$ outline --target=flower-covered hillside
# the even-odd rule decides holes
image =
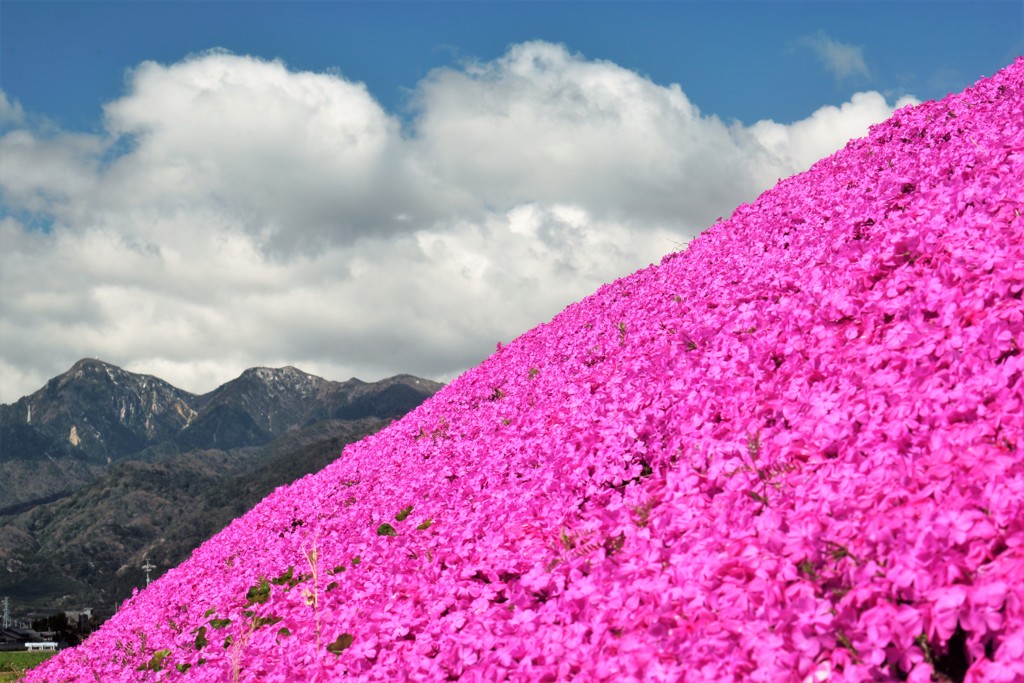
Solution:
[[[1024,59],[959,95],[905,110],[802,175],[788,179],[657,265],[613,283],[508,345],[384,432],[350,447],[327,469],[276,492],[136,597],[81,647],[62,653],[29,675],[28,681],[194,680],[199,681],[377,680],[838,681],[1024,681],[1024,218]]]

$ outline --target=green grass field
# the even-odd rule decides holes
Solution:
[[[48,659],[57,653],[53,652],[21,652],[0,652],[0,683],[20,680],[26,670]]]

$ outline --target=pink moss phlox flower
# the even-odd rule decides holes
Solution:
[[[29,683],[75,681],[505,680],[668,681],[930,681],[961,660],[970,683],[1024,681],[1024,199],[1024,58],[961,94],[905,109],[801,175],[788,178],[660,263],[609,284],[513,341],[387,429],[352,446],[324,470],[278,490],[124,605],[95,635],[29,673]]]

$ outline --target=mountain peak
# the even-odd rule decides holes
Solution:
[[[84,381],[99,381],[115,383],[127,383],[132,386],[145,388],[155,383],[168,388],[176,392],[187,393],[152,375],[135,373],[108,362],[94,358],[82,358],[74,363],[67,371],[50,380],[51,383],[55,382],[62,387],[71,382]]]
[[[19,425],[22,432],[27,429],[34,433],[0,435],[6,454],[13,459],[33,458],[43,442],[50,441],[43,451],[53,454],[69,452],[79,460],[103,466],[179,432],[196,415],[192,404],[196,397],[156,377],[132,373],[110,363],[94,358],[83,358],[76,362],[65,372],[51,379],[41,389],[9,406],[3,406],[2,416],[5,427]],[[0,506],[4,503],[4,492],[0,491]]]
[[[280,368],[260,367],[255,367],[247,369],[241,374],[239,378],[256,379],[266,382],[293,381],[316,382],[323,382],[327,380],[305,372],[293,366],[285,366]]]
[[[97,358],[86,357],[79,360],[74,363],[69,370],[69,372],[85,369],[96,368],[115,368],[119,370],[122,369],[112,364]]]
[[[94,377],[103,374],[110,378],[117,376],[133,374],[117,366],[99,359],[91,358],[83,358],[74,363],[68,370],[60,375],[57,379],[64,382],[81,379],[91,373]]]
[[[307,374],[298,369],[293,366],[285,366],[276,368],[265,366],[256,366],[247,369],[242,372],[240,376],[249,376],[253,375],[264,376],[273,376],[287,374]]]

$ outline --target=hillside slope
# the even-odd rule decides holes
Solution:
[[[112,613],[108,606],[118,604],[145,582],[142,566],[147,561],[155,567],[154,578],[186,559],[194,549],[277,488],[333,462],[342,447],[386,426],[392,420],[368,418],[356,421],[326,420],[289,434],[265,446],[227,451],[194,450],[155,462],[129,461],[115,465],[96,481],[52,504],[37,506],[21,514],[0,517],[0,594],[12,599],[12,615],[37,615],[92,606],[101,619]]]
[[[279,489],[138,596],[81,647],[62,653],[29,675],[28,681],[101,680],[419,680],[670,680],[715,681],[933,680],[1007,681],[1024,679],[1024,355],[1024,222],[1024,59],[959,95],[905,110],[807,172],[784,181],[659,264],[613,283],[503,348],[388,429],[355,445],[319,474]]]

